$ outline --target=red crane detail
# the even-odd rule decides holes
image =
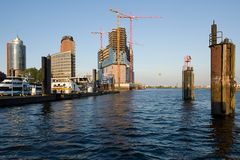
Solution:
[[[185,66],[188,67],[190,66],[190,63],[192,59],[190,55],[186,55],[184,58]]]
[[[92,32],[90,33],[95,35],[99,34],[100,36],[100,49],[104,48],[103,47],[102,42],[102,35],[106,32],[100,31],[98,32]]]

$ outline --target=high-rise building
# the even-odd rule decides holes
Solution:
[[[51,70],[52,78],[68,78],[75,77],[76,74],[75,69],[75,43],[72,36],[63,36],[61,42],[61,47],[60,52],[56,53],[51,55]]]
[[[98,53],[99,61],[100,63],[104,60],[108,58],[109,58],[109,54],[111,53],[111,49],[116,55],[117,49],[117,29],[113,29],[111,33],[110,31],[108,36],[109,40],[109,45],[105,48],[101,49]],[[129,47],[127,45],[127,38],[125,28],[120,28],[120,52],[124,53],[127,58],[128,62],[130,60],[130,56]],[[116,56],[115,58],[117,58]]]
[[[118,69],[117,64],[117,29],[113,29],[109,34],[108,39],[109,37],[109,43],[106,48],[100,49],[98,53],[98,70],[99,68],[98,74],[98,78],[100,81],[104,81],[104,80],[109,78],[110,77],[112,78],[112,82],[116,84],[118,83],[117,72]],[[129,83],[129,67],[130,55],[129,48],[127,45],[127,38],[125,28],[120,28],[120,82],[122,85],[128,83]]]
[[[26,69],[26,47],[27,46],[23,45],[23,41],[17,36],[15,39],[8,43],[7,44],[7,76],[21,76],[22,72]]]
[[[61,45],[60,52],[72,51],[70,52],[75,53],[75,43],[72,36],[63,36],[61,41]]]

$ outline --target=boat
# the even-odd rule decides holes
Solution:
[[[53,93],[69,94],[74,93],[80,93],[80,89],[78,84],[71,79],[69,78],[52,78],[51,87],[52,94]]]
[[[37,95],[41,95],[42,93],[42,85],[38,84],[30,84],[31,90],[31,95],[34,95],[32,96]]]
[[[0,84],[0,96],[8,96],[12,95],[16,96],[25,95],[30,95],[31,93],[31,87],[29,83],[28,83],[26,78],[20,77],[7,77],[7,78],[3,80]]]

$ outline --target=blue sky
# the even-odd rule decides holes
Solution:
[[[192,56],[192,66],[194,67],[195,79],[195,84],[209,84],[210,78],[210,51],[208,47],[208,36],[210,32],[210,26],[214,18],[218,26],[218,30],[224,31],[224,36],[230,38],[236,45],[236,72],[237,80],[240,80],[239,46],[240,40],[240,0],[204,0],[200,1],[186,0],[103,0],[43,0],[39,1],[35,0],[1,0],[0,9],[0,18],[1,22],[0,31],[0,70],[6,72],[6,43],[12,40],[18,35],[24,42],[27,48],[27,67],[34,67],[39,68],[41,65],[41,56],[45,56],[60,51],[60,45],[61,37],[65,35],[72,35],[76,43],[76,66],[77,74],[81,76],[85,74],[90,73],[93,68],[97,68],[97,52],[99,48],[99,37],[91,34],[89,32],[98,31],[102,28],[105,31],[109,31],[117,25],[117,20],[115,15],[109,11],[109,8],[117,9],[125,13],[141,16],[161,16],[161,19],[141,19],[133,22],[133,41],[142,45],[133,45],[135,78],[136,82],[141,82],[145,84],[156,85],[162,84],[167,85],[181,85],[181,73],[184,56],[188,54]],[[124,18],[121,22],[121,26],[126,28],[129,33],[129,21]],[[107,33],[103,38],[103,45],[107,46]]]

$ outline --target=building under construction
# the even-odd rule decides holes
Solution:
[[[99,50],[98,55],[98,78],[101,84],[107,83],[111,83],[115,85],[115,87],[116,87],[118,83],[117,72],[118,68],[117,59],[117,29],[113,29],[109,34],[108,39],[109,37],[109,43],[106,48],[103,48]],[[126,32],[125,28],[120,28],[120,79],[120,85],[121,89],[130,89],[129,76],[130,71],[129,73],[130,67],[129,69],[130,61],[130,55],[129,48],[127,45],[127,39]]]

